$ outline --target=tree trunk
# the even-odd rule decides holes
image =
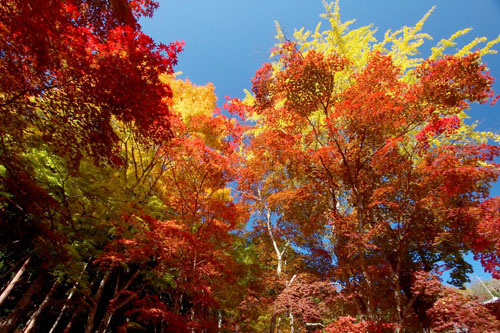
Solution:
[[[278,292],[278,280],[280,279],[282,271],[282,252],[279,250],[278,245],[273,234],[271,223],[271,212],[266,207],[266,222],[267,230],[273,245],[276,254],[277,260],[276,274],[277,280],[275,284],[275,291]],[[273,309],[273,314],[272,315],[270,325],[270,333],[275,333],[276,331],[277,314],[274,311],[276,309]],[[259,195],[260,198],[260,192]]]
[[[28,257],[22,266],[15,275],[9,282],[4,290],[0,295],[0,307],[7,298],[14,287],[19,281],[21,277],[25,271],[32,257]]]
[[[121,292],[118,292],[120,281],[118,276],[113,294],[106,308],[106,311],[97,328],[95,332],[98,333],[104,333],[107,329],[111,321],[112,317],[116,311],[127,304],[137,296],[134,294],[131,295],[118,304],[118,301],[123,291],[126,291],[130,285],[137,277],[141,271],[137,270],[126,282],[121,288]]]
[[[105,288],[106,284],[109,279],[111,275],[111,271],[109,270],[108,270],[101,281],[95,297],[93,300],[93,306],[89,312],[89,313],[86,326],[85,333],[91,333],[94,326],[95,317],[99,303]]]
[[[191,313],[190,320],[191,318],[191,323],[194,323],[195,316],[195,312],[194,305],[192,305],[191,309]],[[191,328],[191,332],[194,333],[195,333],[194,327],[192,330]]]
[[[274,314],[273,314],[271,319],[270,326],[270,330],[269,332],[271,333],[275,333],[276,331],[276,322],[277,316]]]
[[[394,294],[396,306],[397,318],[397,322],[399,326],[394,332],[399,333],[403,324],[402,310],[401,289],[399,282],[399,276],[396,272],[393,276],[393,282],[395,286],[394,289]]]
[[[72,327],[74,323],[75,322],[77,317],[80,312],[81,308],[81,304],[80,304],[73,313],[72,317],[71,318],[64,331],[64,333],[68,333],[71,332]]]
[[[96,333],[104,333],[107,329],[114,313],[114,310],[107,310],[103,317],[99,326],[97,330],[96,329]]]
[[[72,298],[74,294],[75,288],[73,287],[69,295],[66,299],[64,304],[57,317],[54,323],[49,331],[49,333],[54,333],[57,326],[68,307],[69,302]]]
[[[279,281],[281,277],[284,257],[285,252],[290,242],[287,240],[283,248],[280,251],[275,235],[273,234],[272,221],[272,212],[267,206],[261,194],[260,189],[257,189],[257,195],[259,200],[264,208],[261,212],[265,214],[265,220],[268,234],[270,238],[277,258],[276,275],[276,280],[274,289],[277,294],[279,291]],[[270,328],[269,332],[272,333],[279,332],[279,327],[280,319],[275,312],[276,309],[273,306],[273,314],[271,318],[270,324]]]
[[[50,330],[49,333],[54,333],[55,330],[58,324],[65,312],[68,307],[68,305],[74,294],[79,283],[78,284],[78,280],[72,288],[68,296],[65,301],[64,305],[60,311],[58,316],[55,321]],[[88,263],[86,263],[83,268],[78,278],[80,279],[83,274],[85,271],[88,265]]]
[[[95,332],[98,333],[104,333],[107,329],[115,312],[127,304],[137,296],[132,294],[120,303],[118,303],[118,298],[120,295],[119,293],[117,296],[110,300],[109,304],[108,304],[106,312],[101,320],[100,324]],[[130,283],[138,274],[139,270],[129,281]],[[129,284],[128,282],[124,289],[128,288]]]
[[[361,265],[362,274],[364,278],[365,282],[367,286],[367,300],[366,309],[368,317],[370,320],[375,318],[374,317],[373,304],[374,304],[373,299],[373,291],[371,279],[369,275],[368,274],[362,259]]]
[[[47,294],[45,298],[36,311],[35,311],[26,325],[23,331],[23,333],[29,333],[35,327],[36,321],[39,316],[47,306],[49,303],[51,297],[54,292],[59,285],[59,281],[56,280]]]
[[[32,282],[28,289],[23,295],[16,305],[16,306],[5,321],[0,325],[0,332],[9,332],[13,330],[21,319],[27,308],[31,303],[31,297],[35,294],[41,289],[44,276],[45,275],[39,274],[36,280]]]

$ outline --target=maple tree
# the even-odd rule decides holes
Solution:
[[[137,20],[139,16],[150,15],[157,4],[151,1],[10,1],[3,1],[0,12],[2,53],[0,65],[2,69],[1,85],[2,131],[7,134],[3,139],[3,149],[16,142],[27,142],[30,138],[28,124],[33,125],[40,132],[36,133],[61,153],[77,162],[83,151],[99,159],[112,159],[116,149],[117,137],[114,133],[111,122],[112,117],[125,122],[133,123],[143,133],[151,132],[151,139],[164,140],[170,136],[167,105],[161,99],[171,97],[170,87],[159,80],[159,73],[172,73],[172,67],[176,62],[176,54],[182,49],[182,43],[174,43],[168,46],[155,44],[151,38],[141,32]]]
[[[456,306],[470,307],[469,301],[454,294],[435,294],[427,299],[414,290],[420,272],[440,273],[441,266],[450,271],[450,283],[462,287],[471,269],[463,256],[466,251],[475,251],[489,270],[494,272],[497,264],[495,227],[497,219],[496,198],[489,199],[489,186],[498,179],[498,165],[494,162],[500,151],[499,146],[489,143],[488,139],[499,141],[495,134],[478,132],[464,121],[469,103],[493,101],[492,80],[481,60],[495,41],[477,52],[470,52],[471,44],[454,55],[444,55],[445,46],[450,45],[462,32],[441,43],[427,60],[412,57],[426,35],[418,33],[426,17],[414,27],[387,34],[384,41],[377,44],[371,28],[365,27],[347,32],[348,23],[341,23],[337,3],[331,3],[324,16],[331,24],[330,30],[294,33],[295,41],[286,40],[278,26],[281,43],[273,52],[277,60],[260,68],[253,79],[252,93],[242,102],[235,99],[232,104],[256,124],[247,132],[246,173],[240,183],[241,190],[257,214],[262,214],[262,204],[274,214],[274,227],[290,245],[305,254],[302,259],[321,279],[337,284],[338,292],[346,298],[345,307],[318,319],[320,324],[334,331],[342,327],[354,331],[448,329],[454,326],[471,328],[480,324],[481,315],[470,315],[471,322],[459,323],[451,319],[443,326],[441,320],[446,316],[438,300],[441,296]],[[283,306],[283,297],[276,297],[274,305]],[[488,330],[499,324],[490,318]],[[280,292],[286,296],[290,289],[282,287]],[[275,332],[275,323],[271,320],[270,331]],[[487,310],[475,303],[479,312]],[[279,262],[282,255],[275,251]]]

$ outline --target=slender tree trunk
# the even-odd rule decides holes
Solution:
[[[398,255],[396,263],[395,268],[391,265],[390,266],[392,269],[392,276],[395,301],[396,301],[397,318],[397,322],[400,326],[394,332],[398,333],[401,331],[405,317],[406,313],[406,308],[403,312],[403,295],[401,291],[402,289],[400,283],[400,277],[401,255],[401,245],[399,245]]]
[[[59,285],[59,281],[56,280],[47,294],[44,300],[33,314],[23,330],[23,333],[27,333],[31,332],[34,327],[35,327],[36,321],[40,314],[42,313],[49,303],[50,299],[52,295]]]
[[[270,324],[270,331],[268,332],[272,333],[276,333],[276,320],[277,316],[273,313]]]
[[[68,333],[72,331],[71,330],[81,309],[81,304],[80,304],[73,313],[71,318],[64,331],[64,333]]]
[[[27,308],[31,303],[31,297],[35,294],[41,289],[44,276],[45,275],[39,274],[36,280],[32,282],[28,289],[23,295],[16,305],[16,306],[5,321],[0,325],[0,332],[9,332],[13,330],[21,319]]]
[[[294,333],[294,318],[291,307],[289,310],[290,328],[290,332],[293,333]],[[297,275],[295,273],[287,284],[287,288],[292,284],[295,279]]]
[[[6,300],[10,293],[18,282],[25,271],[32,257],[28,257],[25,261],[21,268],[19,269],[15,275],[9,282],[6,287],[0,295],[0,306],[2,306],[3,302]]]
[[[402,311],[401,288],[399,284],[399,276],[396,272],[393,276],[394,286],[395,284],[394,291],[394,295],[396,303],[397,319],[399,326],[394,332],[399,333],[401,329],[403,322]]]
[[[60,311],[58,316],[55,321],[50,330],[49,333],[54,333],[55,330],[59,322],[64,314],[66,310],[69,306],[69,303],[73,296],[75,292],[78,285],[78,280],[72,288],[68,296],[65,301],[64,305]],[[83,268],[82,272],[80,273],[79,278],[80,279],[82,275],[85,271],[88,265],[88,263],[86,263]]]
[[[118,302],[118,298],[120,295],[118,294],[108,305],[106,312],[103,317],[100,323],[98,329],[94,332],[99,333],[104,333],[107,329],[111,321],[112,317],[117,310],[121,308],[127,304],[137,296],[134,294],[131,295],[124,300],[120,303],[116,304]],[[126,288],[123,288],[123,291],[127,289],[129,284],[130,283],[126,284]],[[132,277],[130,281],[136,278]],[[111,303],[114,303],[112,307]],[[137,276],[136,273],[135,276]],[[156,330],[156,325],[155,328]]]
[[[127,304],[137,296],[133,294],[126,298],[122,302],[118,302],[122,292],[127,290],[132,282],[137,278],[141,271],[137,270],[125,283],[121,288],[119,292],[120,285],[119,287],[120,282],[119,275],[117,279],[112,297],[108,303],[108,306],[106,307],[106,311],[97,328],[95,332],[98,333],[104,333],[107,329],[111,321],[112,317],[116,311]]]
[[[66,299],[64,304],[59,313],[58,316],[49,331],[49,333],[54,333],[57,326],[68,307],[69,302],[72,298],[74,294],[74,292],[76,288],[74,287],[73,287],[70,292],[70,293]]]
[[[274,333],[279,331],[279,319],[277,315],[274,311],[276,309],[273,309],[273,313],[271,318],[270,329],[270,333]],[[279,280],[281,276],[282,268],[282,257],[279,251],[276,251],[277,255],[277,263],[276,274],[277,280]],[[276,281],[275,286],[275,290],[277,294],[279,287],[278,281]]]
[[[272,213],[266,204],[262,197],[260,189],[257,189],[257,195],[259,200],[263,206],[263,213],[265,213],[267,231],[273,245],[274,250],[277,258],[276,275],[277,280],[274,288],[277,293],[279,289],[279,280],[281,276],[282,272],[284,254],[289,244],[287,240],[284,247],[280,250],[272,229]],[[279,332],[279,325],[280,319],[275,312],[274,308],[270,323],[270,328],[269,332],[272,333]]]
[[[267,230],[275,251],[277,259],[276,275],[277,281],[280,277],[282,272],[282,253],[279,249],[272,230],[271,221],[271,213],[267,207],[265,209]],[[270,333],[275,333],[276,331],[277,314],[274,311],[276,309],[273,309],[273,312],[271,319],[270,326]],[[275,282],[275,291],[278,292],[278,281]],[[259,198],[262,200],[260,196],[260,190],[259,193]]]
[[[111,270],[108,270],[101,281],[99,287],[93,300],[93,305],[89,313],[86,326],[85,333],[91,333],[94,326],[95,317],[100,300],[104,291],[106,285],[111,275]]]
[[[372,283],[371,279],[366,270],[365,267],[364,263],[362,262],[360,266],[361,266],[362,274],[364,278],[368,290],[367,291],[368,295],[367,296],[367,307],[366,305],[368,317],[370,319],[374,319],[373,304],[373,292]]]
[[[98,329],[97,328],[96,333],[104,333],[107,329],[114,313],[114,311],[112,310],[107,310],[102,319]]]
[[[133,299],[137,296],[135,295],[131,295],[123,301],[117,305],[112,307],[108,305],[106,313],[105,313],[97,330],[96,329],[96,333],[104,333],[107,329],[111,321],[112,317],[117,310],[121,308],[127,304]]]
[[[177,295],[175,298],[174,305],[173,310],[174,308],[174,313],[178,314],[182,314],[181,313],[183,309],[183,295],[181,292],[180,294],[178,290],[176,291]]]
[[[193,323],[195,318],[195,315],[194,304],[191,308],[191,314],[190,318],[192,323]],[[191,332],[194,333],[195,333],[194,327],[192,330],[191,328]]]
[[[12,265],[10,269],[9,269],[0,276],[0,281],[6,280],[5,279],[9,276],[10,276],[12,272],[16,271],[20,268],[18,267],[23,265],[23,263],[30,257],[29,255],[20,259],[19,261]],[[6,248],[6,246],[3,246],[3,248]],[[11,280],[10,278],[9,281]],[[2,247],[1,245],[0,247]]]

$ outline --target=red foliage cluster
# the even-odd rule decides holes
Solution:
[[[497,330],[500,324],[487,308],[476,301],[454,289],[442,285],[436,276],[422,271],[414,274],[415,279],[412,288],[414,295],[430,299],[433,305],[426,312],[431,322],[432,329],[437,332],[448,332],[451,330],[464,330],[472,332],[493,332]]]
[[[478,231],[481,237],[475,240],[474,245],[476,252],[475,259],[479,259],[487,272],[491,273],[494,278],[499,279],[500,277],[500,236],[499,232],[500,224],[500,197],[495,197],[481,203],[479,211],[481,221],[478,227]]]
[[[275,302],[276,308],[276,312],[285,314],[292,313],[297,319],[303,323],[312,322],[321,322],[324,315],[328,313],[328,308],[334,300],[337,293],[335,288],[329,283],[305,274],[301,274],[288,284],[284,290],[280,293]]]
[[[456,112],[455,107],[463,109],[469,105],[467,101],[472,102],[487,103],[494,95],[492,88],[494,79],[485,70],[486,66],[482,64],[480,54],[477,52],[462,57],[454,56],[447,56],[438,60],[427,60],[416,69],[416,74],[420,81],[419,85],[416,88],[418,92],[424,95],[425,100],[436,105],[442,113]]]
[[[452,133],[461,126],[461,121],[456,115],[452,115],[452,116],[440,118],[426,125],[423,130],[416,135],[417,140],[419,140],[422,144],[424,149],[428,149],[430,139],[441,135],[444,133]]]
[[[284,98],[285,102],[283,113],[290,114],[308,115],[322,105],[328,108],[335,85],[335,75],[344,69],[347,64],[345,59],[335,54],[328,56],[316,51],[310,51],[304,57],[294,43],[285,43],[278,53],[284,68],[274,76],[271,64],[264,64],[257,72],[252,81],[253,85],[252,89],[256,96],[257,110],[262,110],[273,106],[274,101]]]
[[[149,0],[139,1],[85,1],[81,0],[61,1],[5,1],[0,3],[0,41],[2,48],[0,59],[0,107],[2,111],[1,126],[14,136],[14,140],[23,141],[22,132],[27,124],[34,124],[40,129],[45,141],[53,146],[59,153],[77,162],[81,157],[81,148],[97,159],[109,159],[117,163],[116,152],[117,137],[113,130],[112,117],[127,123],[135,123],[139,131],[155,140],[165,140],[171,137],[168,108],[162,99],[170,97],[170,88],[159,80],[160,73],[172,73],[172,67],[177,61],[177,54],[182,48],[182,43],[177,42],[168,46],[155,44],[151,38],[140,31],[137,19],[139,15],[150,15],[157,4]]]

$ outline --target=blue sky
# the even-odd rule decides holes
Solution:
[[[177,40],[183,40],[186,44],[184,52],[180,55],[179,64],[174,70],[183,72],[182,78],[187,78],[201,86],[211,81],[215,86],[220,106],[224,100],[224,96],[243,97],[243,89],[251,89],[251,78],[262,64],[269,61],[269,52],[276,42],[274,38],[276,34],[274,20],[278,21],[288,36],[292,36],[294,29],[304,28],[312,31],[320,20],[319,15],[325,11],[321,0],[174,0],[159,0],[160,7],[152,19],[142,19],[141,24],[144,31],[158,42],[168,43]],[[434,38],[424,44],[422,56],[427,56],[430,49],[443,38],[447,38],[458,30],[469,27],[474,29],[459,40],[463,46],[477,37],[486,37],[490,40],[495,39],[500,33],[500,0],[479,0],[475,1],[457,0],[412,1],[406,0],[340,0],[342,21],[357,19],[354,28],[372,23],[378,30],[377,36],[380,40],[387,29],[396,30],[405,25],[412,26],[434,5],[437,7],[424,26],[423,31]],[[478,120],[482,130],[500,131],[500,102],[495,106],[474,106],[470,114],[474,120]],[[495,85],[496,92],[500,94],[500,55],[487,55],[484,59],[490,69],[492,75],[497,78]],[[474,263],[475,273],[484,279],[491,277],[483,272],[479,264]],[[500,185],[496,184],[493,195],[500,195]],[[495,49],[500,50],[500,44]]]

